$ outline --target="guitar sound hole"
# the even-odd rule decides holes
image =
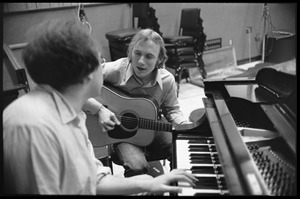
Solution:
[[[128,130],[133,130],[137,128],[138,126],[138,118],[132,113],[128,113],[124,114],[121,118],[121,123],[124,128]]]
[[[120,119],[121,125],[117,125],[114,129],[108,132],[109,137],[117,139],[127,139],[132,137],[136,135],[138,127],[138,118],[132,113],[124,113]]]

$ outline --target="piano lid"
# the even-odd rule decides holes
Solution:
[[[296,77],[293,75],[278,71],[272,68],[264,68],[258,71],[255,82],[250,82],[246,84],[240,83],[242,84],[225,84],[226,89],[230,97],[234,97],[241,98],[248,100],[254,103],[273,103],[284,102],[289,100],[291,101],[293,100],[289,99],[292,94],[296,89]]]
[[[254,81],[247,79],[246,80],[228,79],[224,81],[204,81],[205,87],[205,92],[206,96],[212,95],[216,97],[220,94],[227,103],[231,103],[235,107],[240,107],[243,111],[237,112],[241,115],[255,116],[256,120],[261,120],[256,118],[263,114],[267,116],[275,128],[288,143],[294,152],[296,151],[296,135],[297,103],[297,92],[296,75],[280,71],[278,68],[261,68],[257,73]],[[262,114],[257,115],[255,109],[263,109]],[[244,109],[250,109],[250,112]],[[261,122],[266,123],[266,120]]]
[[[275,70],[276,69],[270,68],[263,68],[257,73],[256,80],[257,83],[268,92],[271,92],[276,97],[280,100],[288,98],[291,94],[296,88],[296,76],[294,75]]]
[[[234,167],[241,178],[239,182],[246,189],[242,189],[243,194],[256,195],[268,195],[271,190],[267,185],[264,177],[253,159],[249,154],[246,143],[242,140],[243,132],[239,131],[242,128],[251,130],[251,133],[255,132],[260,136],[264,138],[265,134],[260,135],[261,131],[270,133],[272,139],[277,136],[285,143],[281,143],[284,149],[291,149],[290,152],[296,159],[296,117],[297,95],[296,76],[278,71],[271,68],[263,68],[257,74],[253,81],[249,79],[227,79],[223,81],[204,81],[205,94],[207,97],[205,105],[207,115],[217,147],[224,172],[227,175]],[[227,182],[230,192],[236,193],[236,190],[231,189],[233,184],[237,181],[227,178]],[[228,155],[223,153],[224,148],[228,148],[233,161],[228,160]],[[228,162],[235,167],[228,166]]]

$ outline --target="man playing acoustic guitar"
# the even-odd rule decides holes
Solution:
[[[103,68],[103,73],[104,83],[108,83],[122,90],[122,91],[136,95],[144,95],[151,96],[158,104],[158,108],[162,110],[163,115],[167,121],[174,125],[188,124],[180,110],[176,89],[177,89],[174,77],[171,73],[164,68],[167,57],[163,39],[158,33],[150,29],[142,29],[134,37],[131,42],[128,49],[128,57],[119,59],[115,61],[106,63]],[[125,170],[125,177],[148,173],[149,166],[148,161],[152,161],[166,159],[171,159],[172,153],[172,134],[165,132],[156,132],[153,141],[148,145],[142,147],[129,142],[114,143],[112,149],[112,158],[114,162],[123,166]],[[103,131],[109,131],[114,129],[116,125],[122,125],[115,113],[104,106],[97,100],[90,98],[84,106],[84,110],[92,114],[97,114],[100,125]],[[138,108],[143,109],[142,105]],[[135,106],[139,106],[137,103]]]

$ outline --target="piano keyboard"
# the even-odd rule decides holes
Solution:
[[[197,177],[198,181],[195,187],[190,187],[189,183],[182,182],[178,182],[178,186],[183,188],[183,192],[177,195],[182,196],[187,196],[210,195],[221,195],[228,194],[228,190],[226,184],[224,176],[215,146],[213,137],[182,138],[178,137],[175,142],[176,146],[176,168],[180,169],[184,169],[193,174]]]

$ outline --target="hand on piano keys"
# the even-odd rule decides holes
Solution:
[[[183,192],[181,187],[173,186],[168,186],[171,184],[176,182],[180,182],[185,183],[192,187],[195,186],[195,182],[199,180],[192,174],[191,173],[181,169],[174,169],[168,173],[166,173],[157,177],[153,178],[153,181],[149,184],[153,187],[150,187],[150,192],[156,194],[160,194],[164,192],[177,193]]]
[[[227,187],[226,186],[225,180],[223,175],[212,174],[204,173],[200,173],[198,174],[193,174],[196,176],[197,180],[194,186],[192,186],[185,182],[178,182],[177,185],[182,188],[182,192],[177,195],[187,196],[208,195],[222,195],[228,193],[226,192],[228,191],[223,189]],[[203,168],[203,172],[208,172],[209,168],[205,168],[204,170]],[[194,171],[188,170],[186,171],[192,173],[197,173],[197,171]],[[199,166],[200,170],[202,169]]]
[[[199,138],[179,139],[176,140],[176,153],[177,159],[176,164],[178,169],[184,169],[188,172],[194,175],[199,180],[195,182],[195,186],[192,186],[184,182],[178,182],[177,185],[182,188],[182,193],[177,195],[184,196],[213,195],[220,195],[227,194],[228,192],[224,176],[218,156],[214,142],[214,139],[211,137],[197,137]]]

